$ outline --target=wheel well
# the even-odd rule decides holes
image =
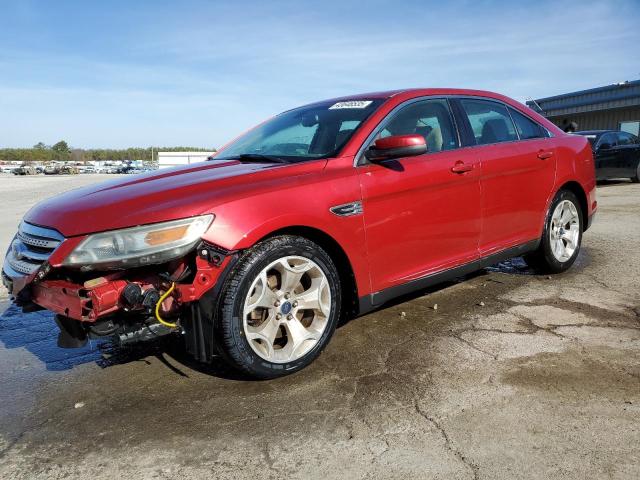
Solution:
[[[323,248],[331,257],[334,261],[340,277],[342,285],[343,312],[347,317],[342,320],[347,320],[354,317],[358,314],[358,292],[357,285],[351,264],[348,257],[343,249],[335,239],[323,231],[311,227],[299,226],[291,226],[272,232],[259,240],[261,241],[279,235],[293,235],[303,237],[314,242]]]
[[[582,187],[579,183],[574,181],[571,181],[564,184],[559,190],[568,190],[575,194],[580,204],[582,215],[582,224],[585,231],[588,227],[588,206],[587,197]]]

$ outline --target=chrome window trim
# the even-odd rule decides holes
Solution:
[[[447,100],[452,121],[455,128],[459,146],[452,150],[487,147],[502,144],[540,140],[555,138],[555,135],[544,126],[524,112],[498,99],[476,95],[470,95],[454,94],[452,95],[429,95],[412,98],[403,102],[392,109],[378,124],[367,137],[358,150],[354,158],[353,166],[356,167],[372,164],[364,159],[364,152],[378,133],[382,130],[391,117],[402,108],[416,102],[426,100],[435,99],[433,100],[442,99]],[[512,121],[518,139],[505,142],[499,142],[488,144],[463,146],[460,134],[460,129],[452,109],[450,99],[464,100],[462,99],[474,99],[497,103],[505,107]],[[509,111],[509,107],[515,109],[520,113],[539,126],[543,131],[547,133],[546,137],[526,139],[520,139],[517,129]],[[443,153],[441,152],[427,152],[425,155]]]
[[[378,124],[367,137],[358,150],[354,158],[353,165],[355,167],[372,164],[364,158],[364,152],[369,146],[373,140],[384,128],[396,113],[403,108],[415,103],[427,100],[444,100],[446,101],[450,116],[455,132],[457,143],[456,148],[448,150],[443,150],[439,152],[428,152],[422,155],[434,155],[445,151],[456,150],[462,148],[462,144],[459,129],[448,98],[455,96],[447,95],[436,95],[432,96],[422,96],[409,99],[403,102],[392,109]]]

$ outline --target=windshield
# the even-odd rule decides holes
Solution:
[[[282,113],[238,138],[212,158],[216,160],[237,159],[242,157],[255,156],[275,157],[292,162],[323,158],[334,156],[346,143],[356,130],[381,104],[384,100],[354,100],[312,105],[295,109]]]

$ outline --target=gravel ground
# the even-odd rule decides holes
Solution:
[[[283,379],[258,383],[239,379],[219,365],[204,367],[194,364],[175,345],[155,345],[136,350],[115,349],[108,344],[93,344],[79,351],[56,349],[54,320],[46,313],[23,314],[11,307],[0,317],[0,479],[86,479],[140,478],[221,479],[248,478],[337,479],[341,478],[402,479],[638,479],[640,470],[640,186],[622,182],[599,187],[600,210],[593,227],[584,237],[583,251],[574,268],[566,274],[550,277],[533,275],[516,259],[342,325],[322,357],[307,370]],[[101,178],[87,175],[74,177],[0,178],[0,248],[8,243],[22,214],[39,198]]]

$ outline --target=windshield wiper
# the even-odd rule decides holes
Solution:
[[[289,163],[288,161],[282,158],[274,156],[258,154],[241,154],[236,156],[226,158],[222,158],[222,160],[238,160],[242,162],[254,162],[285,163]]]

